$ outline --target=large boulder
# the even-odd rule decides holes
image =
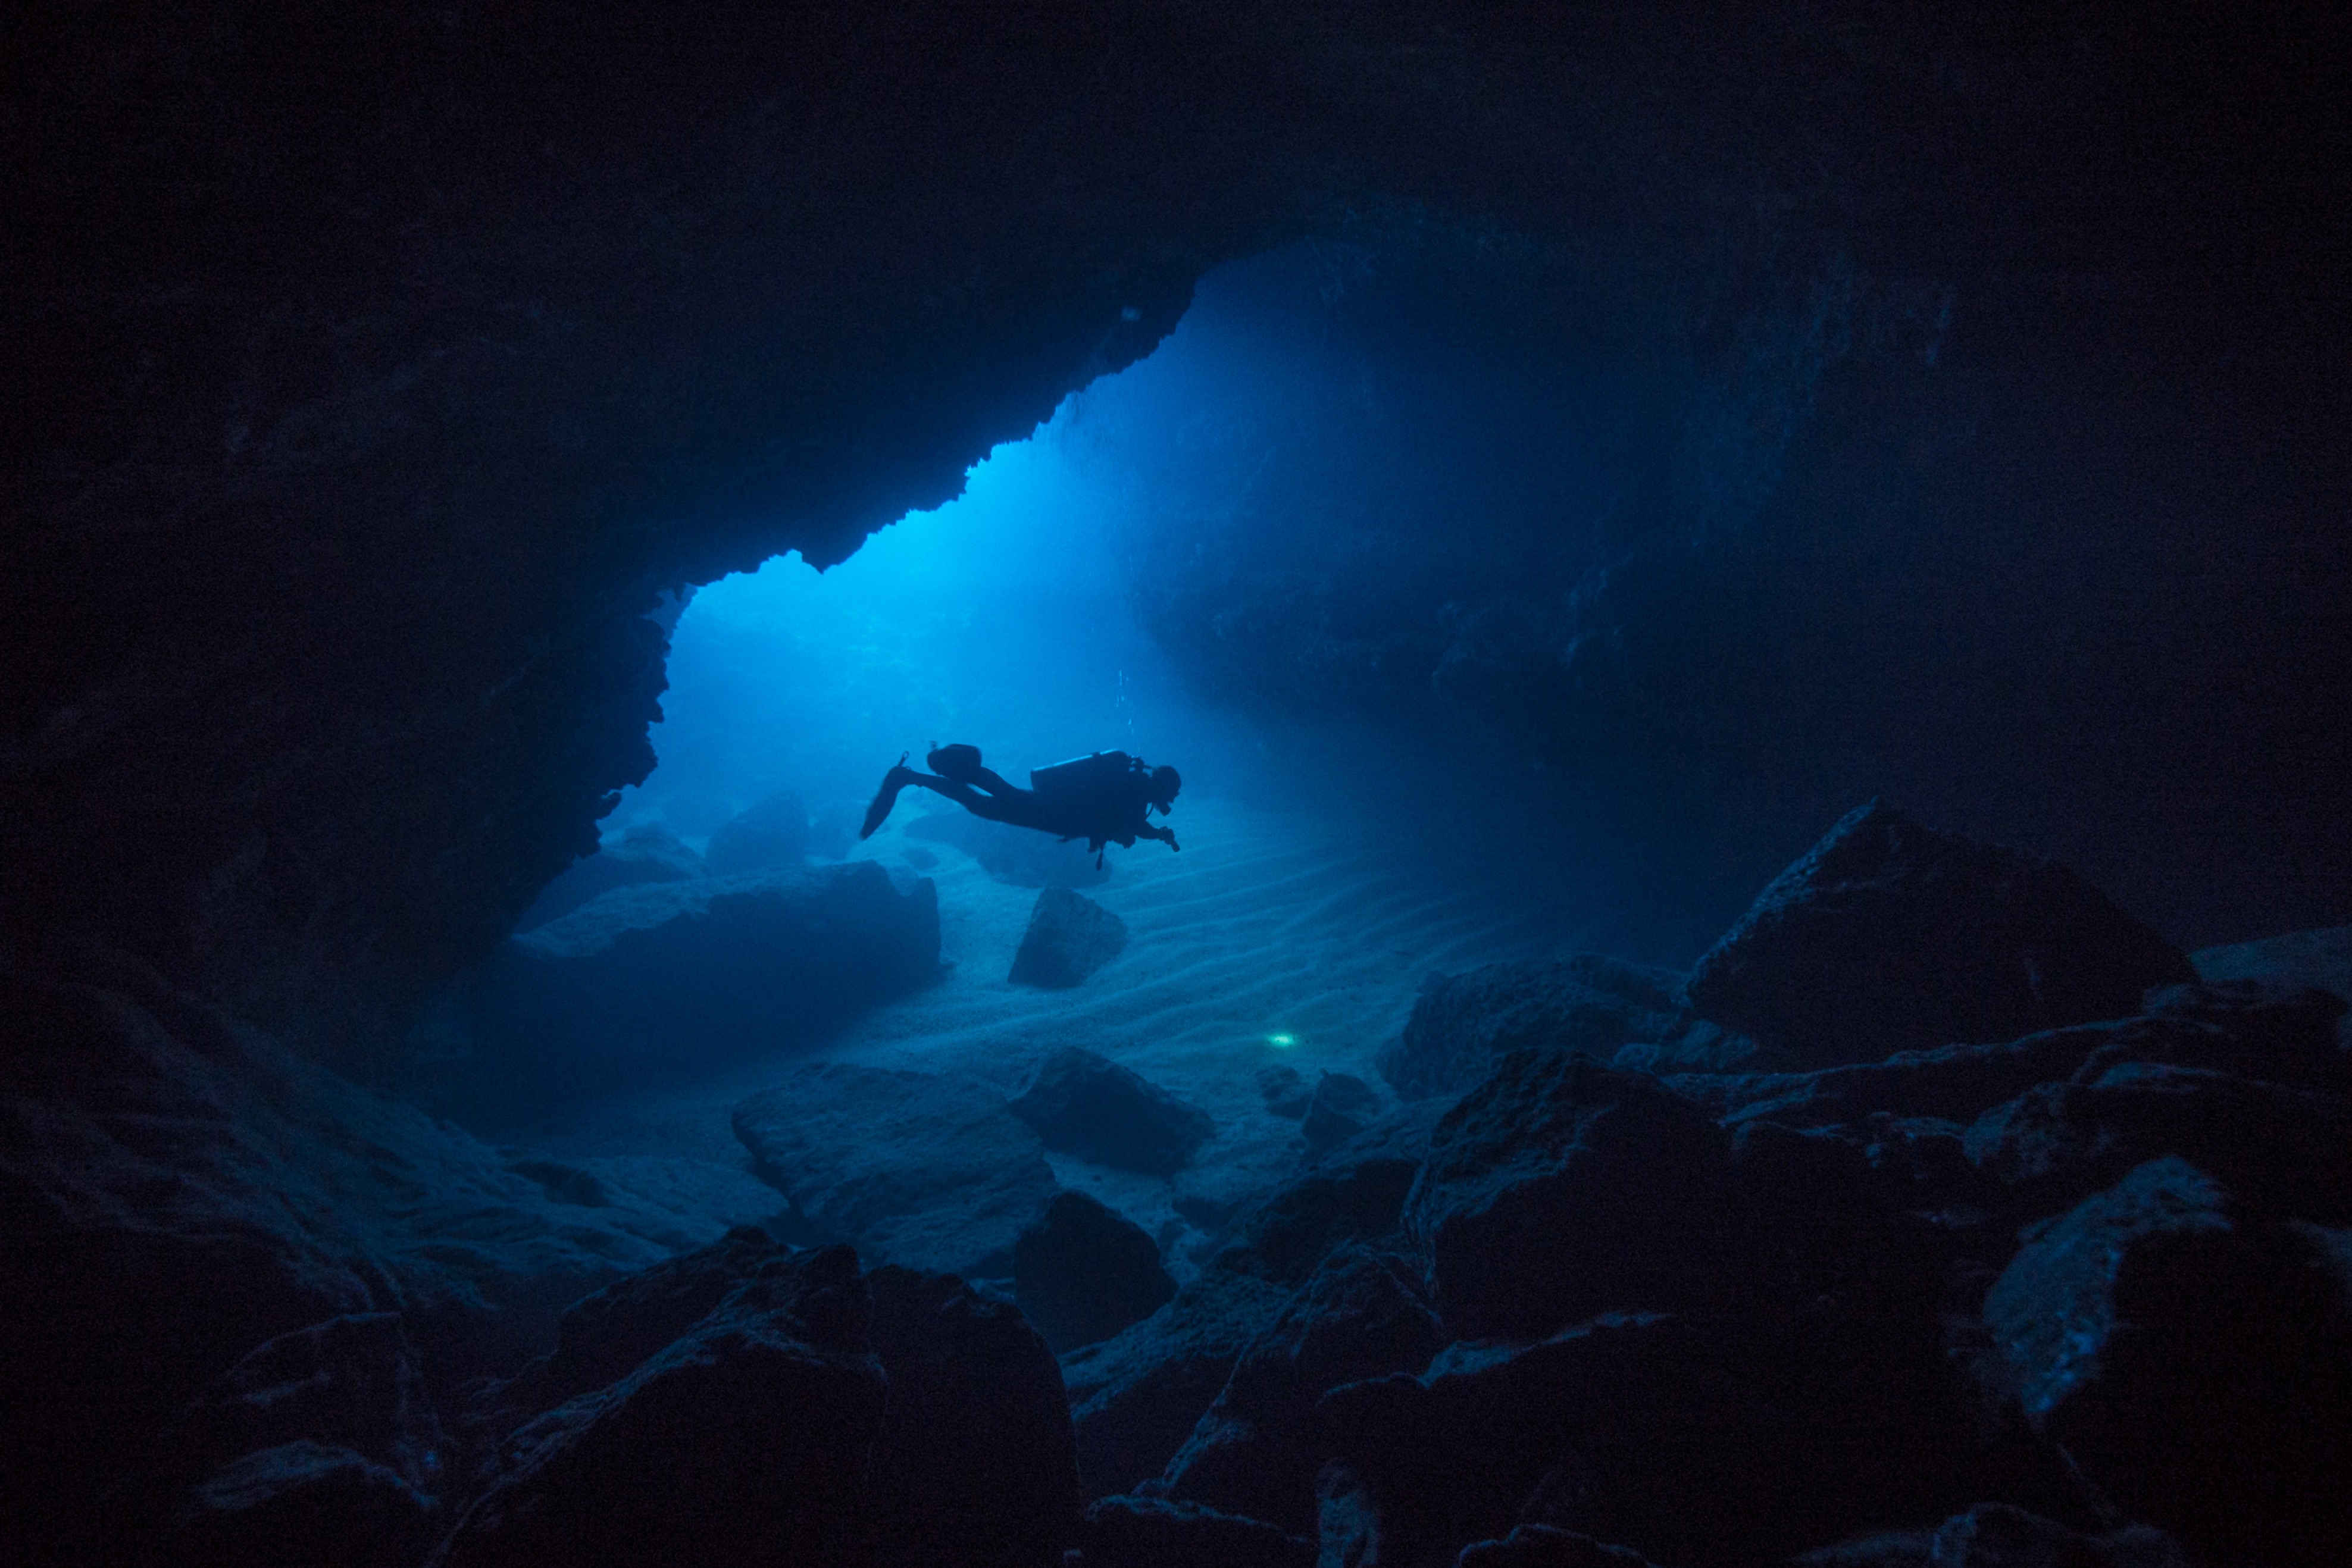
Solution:
[[[1594,955],[1579,955],[1550,962],[1498,962],[1456,977],[1433,977],[1415,1003],[1401,1036],[1381,1050],[1375,1061],[1381,1075],[1399,1094],[1411,1098],[1464,1092],[1487,1076],[1501,1055],[1525,1048],[1575,1050],[1607,1059],[1630,1043],[1659,1041],[1672,1037],[1679,1027],[1681,975]]]
[[[156,1440],[156,1466],[121,1495],[114,1525],[127,1542],[154,1531],[152,1549],[162,1561],[208,1564],[292,1560],[413,1565],[429,1548],[443,1494],[457,1478],[451,1442],[441,1427],[397,1314],[346,1315],[268,1341],[226,1372]]]
[[[1948,1366],[1937,1323],[1830,1314],[1798,1324],[1610,1313],[1528,1345],[1477,1341],[1449,1345],[1419,1376],[1397,1375],[1339,1385],[1317,1408],[1327,1464],[1318,1483],[1319,1528],[1329,1561],[1444,1562],[1464,1547],[1532,1523],[1620,1544],[1660,1563],[1771,1563],[1820,1542],[1913,1519],[1944,1517],[1982,1496],[2021,1490],[2017,1478],[1979,1449],[1971,1392]]]
[[[868,1465],[872,1502],[869,1563],[876,1568],[928,1568],[950,1563],[974,1568],[1056,1568],[1075,1524],[1080,1498],[1069,1406],[1055,1356],[1014,1306],[980,1295],[956,1278],[884,1266],[866,1275],[872,1301],[871,1343],[889,1382],[884,1425]]]
[[[1066,1354],[1060,1358],[1075,1425],[1083,1490],[1091,1498],[1124,1493],[1160,1473],[1224,1385],[1237,1359],[1292,1296],[1291,1290],[1244,1274],[1210,1272],[1184,1284],[1166,1307],[1106,1341]]]
[[[1174,1296],[1178,1285],[1162,1264],[1160,1247],[1142,1228],[1087,1194],[1066,1190],[1056,1196],[1042,1216],[1016,1237],[1013,1252],[1014,1297],[1022,1311],[1056,1354],[1099,1342],[1150,1316]]]
[[[2352,999],[2352,925],[2322,929],[2295,932],[2261,940],[2200,949],[2189,956],[2200,978],[2208,982],[2258,981],[2291,988],[2310,988],[2324,990],[2340,998]],[[2337,1020],[2338,1044],[2352,1051],[2352,1013]]]
[[[9,1231],[0,1253],[0,1428],[11,1433],[14,1461],[0,1469],[0,1511],[37,1555],[99,1517],[89,1500],[135,1459],[124,1434],[156,1431],[261,1343],[349,1314],[396,1312],[444,1384],[511,1366],[547,1346],[562,1304],[605,1281],[716,1238],[718,1224],[645,1202],[614,1183],[590,1192],[552,1188],[527,1169],[536,1162],[493,1147],[400,1101],[363,1090],[123,966],[80,984],[0,975],[0,1197]],[[58,1546],[65,1560],[92,1560],[94,1548]]]
[[[1060,1190],[1034,1133],[1013,1115],[997,1092],[961,1077],[840,1063],[802,1063],[786,1071],[776,1084],[739,1103],[732,1114],[733,1130],[753,1156],[754,1171],[786,1197],[794,1239],[854,1242],[869,1260],[974,1278],[1000,1278],[1011,1273],[1013,1240]]]
[[[1124,950],[1129,936],[1125,923],[1116,915],[1068,888],[1048,887],[1040,892],[1007,977],[1013,983],[1056,988],[1074,988]]]
[[[2016,1038],[2062,1026],[2133,1015],[2146,988],[2196,979],[2188,958],[2067,869],[2048,862],[1922,826],[1875,800],[1844,817],[1818,845],[1778,877],[1691,973],[1686,994],[1699,1015],[1793,1054],[1804,1067],[1877,1060],[1896,1051]]]
[[[1086,1510],[1081,1535],[1083,1568],[1310,1568],[1318,1560],[1313,1544],[1259,1521],[1231,1515],[1203,1506],[1153,1498],[1123,1495],[1101,1498]]]
[[[1421,1371],[1444,1343],[1415,1270],[1402,1259],[1350,1245],[1331,1256],[1244,1352],[1223,1390],[1150,1492],[1270,1522],[1300,1535],[1315,1530],[1315,1479],[1320,1458],[1314,1424],[1314,1402],[1331,1387],[1369,1377]]]
[[[498,1478],[476,1498],[432,1560],[436,1568],[562,1563],[588,1567],[652,1562],[721,1565],[845,1562],[867,1533],[867,1454],[884,1428],[887,1379],[866,1345],[866,1296],[847,1249],[790,1256],[773,1249],[705,1315],[614,1383],[575,1396],[503,1437]],[[616,1302],[588,1340],[614,1337],[596,1361],[616,1362],[650,1324]],[[646,1299],[656,1317],[680,1310],[676,1273]],[[723,1282],[734,1270],[718,1266],[700,1272]]]
[[[2335,1561],[2352,1524],[2352,1497],[2340,1483],[2341,1434],[2352,1428],[2352,1246],[2344,1231],[2252,1222],[2221,1184],[2180,1157],[2155,1158],[2034,1232],[1985,1296],[1982,1314],[1993,1350],[1985,1373],[2125,1515],[2171,1531],[2202,1561],[2315,1563]]]
[[[727,821],[710,836],[705,856],[710,872],[727,877],[779,866],[797,865],[808,856],[813,834],[808,812],[799,794],[786,792],[761,800]]]
[[[1121,1065],[1081,1047],[1058,1050],[1041,1061],[1024,1092],[1011,1102],[1011,1112],[1032,1127],[1047,1146],[1097,1164],[1160,1175],[1171,1174],[1189,1162],[1194,1150],[1214,1132],[1215,1124],[1207,1114]]]
[[[1421,1170],[1443,1102],[1412,1102],[1332,1150],[1244,1211],[1226,1227],[1208,1264],[1210,1270],[1245,1274],[1291,1288],[1304,1284],[1328,1257],[1348,1242],[1403,1246],[1401,1220],[1404,1201]]]
[[[1360,1134],[1378,1114],[1383,1103],[1380,1093],[1355,1075],[1327,1071],[1320,1075],[1302,1120],[1301,1134],[1311,1149],[1321,1152]]]
[[[868,862],[823,869],[779,868],[736,876],[617,888],[562,917],[510,940],[465,986],[474,1054],[461,1071],[462,1091],[490,1103],[534,1103],[701,1067],[818,1035],[865,1007],[933,982],[940,969],[936,891],[926,878],[900,892],[882,867]]]
[[[1497,1072],[1437,1120],[1427,1159],[1403,1207],[1405,1230],[1427,1258],[1440,1311],[1454,1337],[1537,1336],[1604,1311],[1685,1307],[1704,1295],[1728,1240],[1727,1168],[1730,1137],[1703,1109],[1651,1077],[1604,1067],[1585,1055],[1558,1051],[1523,1051],[1505,1058]]]
[[[541,890],[536,901],[515,921],[518,933],[532,930],[573,911],[614,888],[648,883],[688,881],[708,874],[711,868],[688,846],[662,828],[646,825],[635,828],[573,863]]]
[[[2190,1568],[2177,1542],[2147,1526],[2132,1526],[2094,1535],[2009,1504],[1981,1504],[1929,1530],[1890,1531],[1808,1552],[1795,1559],[1794,1568]]]

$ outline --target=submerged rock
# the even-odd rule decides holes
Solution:
[[[1224,1386],[1161,1476],[1146,1491],[1272,1522],[1296,1533],[1313,1531],[1316,1512],[1315,1477],[1321,1458],[1314,1427],[1314,1401],[1338,1385],[1393,1373],[1418,1373],[1444,1343],[1415,1270],[1402,1259],[1350,1245],[1331,1255],[1244,1350]]]
[[[1296,1068],[1285,1063],[1277,1063],[1261,1069],[1255,1079],[1269,1114],[1285,1119],[1298,1120],[1306,1115],[1312,1103],[1314,1092]]]
[[[1578,955],[1559,961],[1495,963],[1461,976],[1434,977],[1415,1004],[1402,1033],[1375,1059],[1381,1074],[1397,1092],[1408,1098],[1462,1092],[1486,1077],[1501,1057],[1517,1049],[1546,1048],[1578,1051],[1607,1059],[1630,1043],[1665,1040],[1679,1028],[1681,975],[1594,955]]]
[[[1648,1076],[1605,1068],[1588,1057],[1558,1051],[1524,1051],[1506,1058],[1499,1071],[1436,1121],[1427,1160],[1403,1208],[1405,1228],[1428,1259],[1441,1313],[1454,1337],[1533,1336],[1605,1311],[1686,1307],[1703,1293],[1728,1240],[1727,1134],[1698,1106]]]
[[[1161,1472],[1223,1386],[1238,1357],[1291,1297],[1291,1290],[1251,1276],[1210,1271],[1185,1284],[1165,1307],[1108,1340],[1066,1354],[1059,1359],[1072,1410],[1083,1489],[1089,1497],[1126,1492]]]
[[[1013,1115],[995,1091],[960,1077],[839,1063],[803,1063],[786,1071],[776,1085],[741,1101],[731,1114],[735,1133],[753,1155],[754,1171],[786,1197],[797,1239],[851,1241],[870,1260],[978,1279],[1009,1275],[1013,1240],[1060,1190],[1034,1133]]]
[[[772,867],[797,865],[809,854],[812,834],[808,812],[799,794],[785,792],[757,802],[719,827],[709,839],[705,857],[712,873],[726,877]]]
[[[534,1103],[679,1071],[820,1033],[863,1008],[934,981],[940,969],[936,891],[920,878],[901,893],[881,867],[869,862],[819,869],[782,868],[737,876],[614,889],[562,918],[510,940],[472,981],[467,1005],[475,1051],[463,1069],[466,1092],[487,1101]]]
[[[930,1568],[946,1563],[977,1568],[1037,1568],[1056,1563],[1074,1526],[1080,1498],[1068,1400],[1053,1354],[1015,1307],[978,1294],[956,1278],[885,1266],[865,1276],[873,1304],[870,1340],[889,1383],[884,1425],[868,1466],[872,1500],[870,1563],[877,1568]]]
[[[2316,1564],[2335,1560],[2352,1523],[2352,1502],[2340,1482],[2340,1438],[2352,1421],[2352,1238],[2308,1224],[2254,1224],[2223,1186],[2182,1159],[2153,1159],[2035,1232],[1986,1295],[1982,1314],[1998,1357],[1988,1369],[2036,1430],[2059,1444],[2124,1514],[2168,1529],[2203,1560]]]
[[[1056,1196],[1042,1216],[1019,1234],[1013,1249],[1014,1298],[1028,1319],[1057,1354],[1100,1341],[1151,1315],[1175,1294],[1177,1284],[1162,1265],[1160,1246],[1138,1226],[1086,1194],[1066,1190]]]
[[[2146,1526],[2128,1527],[2099,1535],[2087,1534],[2011,1505],[1990,1503],[1952,1517],[1936,1529],[1891,1532],[1859,1539],[1803,1553],[1794,1561],[1794,1568],[2191,1568],[2178,1542]]]
[[[835,1561],[866,1536],[867,1451],[884,1428],[887,1379],[865,1343],[866,1296],[847,1249],[789,1256],[773,1248],[711,1311],[614,1383],[572,1398],[505,1437],[501,1474],[472,1503],[433,1560],[436,1568],[562,1563],[585,1568],[655,1562],[719,1565]],[[733,1279],[739,1256],[699,1270],[674,1270],[650,1292],[616,1291],[596,1326],[585,1328],[573,1374],[617,1364],[652,1324],[632,1309],[648,1303],[664,1319],[683,1307],[676,1287],[690,1280],[704,1287]]]
[[[2068,870],[2051,862],[1919,825],[1875,800],[1843,818],[1819,844],[1778,877],[1691,973],[1686,994],[1699,1015],[1798,1055],[1803,1066],[1875,1061],[1896,1051],[2018,1038],[2039,1030],[2134,1015],[2146,988],[2196,979],[2187,957]]]
[[[1381,1096],[1362,1080],[1351,1074],[1325,1071],[1318,1080],[1303,1119],[1301,1131],[1309,1147],[1321,1152],[1360,1134],[1374,1117],[1381,1105]]]
[[[1123,950],[1128,938],[1126,924],[1118,916],[1068,888],[1048,887],[1040,893],[1008,977],[1011,982],[1049,988],[1074,988]]]
[[[689,880],[709,874],[709,865],[678,839],[659,827],[639,826],[576,862],[547,885],[514,925],[517,932],[531,931],[568,914],[614,888]]]
[[[1086,1511],[1081,1535],[1083,1568],[1311,1568],[1318,1559],[1314,1545],[1265,1523],[1194,1504],[1146,1497],[1115,1496],[1098,1499]]]
[[[1170,1174],[1187,1164],[1195,1149],[1215,1131],[1208,1115],[1119,1064],[1081,1048],[1065,1048],[1042,1061],[1024,1092],[1011,1102],[1011,1112],[1034,1129],[1046,1146],[1102,1165],[1160,1175]]]

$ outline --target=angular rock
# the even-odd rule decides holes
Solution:
[[[613,888],[690,880],[710,874],[710,867],[685,843],[659,827],[639,826],[576,862],[547,885],[515,924],[517,933],[530,931],[583,906]]]
[[[1462,1098],[1434,1126],[1427,1161],[1404,1205],[1404,1229],[1428,1259],[1441,1315],[1454,1337],[1537,1336],[1601,1312],[1683,1307],[1705,1294],[1727,1242],[1728,1134],[1699,1107],[1648,1076],[1617,1071],[1580,1054],[1528,1050],[1506,1056],[1495,1076]]]
[[[1541,1524],[1622,1545],[1660,1563],[1768,1563],[1891,1518],[1946,1516],[1992,1487],[2012,1494],[2028,1488],[1976,1446],[1969,1395],[1945,1364],[1938,1324],[1830,1315],[1801,1326],[1610,1314],[1528,1346],[1471,1342],[1451,1345],[1419,1377],[1394,1375],[1335,1387],[1318,1406],[1328,1456],[1320,1515],[1327,1553],[1346,1539],[1378,1545],[1378,1561],[1441,1562],[1470,1543],[1503,1536],[1516,1525]]]
[[[2195,979],[2189,959],[2063,866],[1925,827],[1874,800],[1843,819],[1820,843],[1781,874],[1692,971],[1686,994],[1699,1015],[1800,1056],[1806,1067],[1878,1060],[1898,1051],[1993,1040],[2135,1014],[2146,988]]]
[[[1418,1373],[1443,1345],[1444,1339],[1416,1272],[1403,1260],[1350,1245],[1333,1254],[1244,1352],[1222,1392],[1149,1492],[1271,1522],[1299,1534],[1316,1528],[1315,1479],[1321,1457],[1315,1444],[1313,1405],[1323,1393],[1341,1384],[1393,1373]]]
[[[2261,940],[2201,949],[2189,956],[2200,977],[2207,982],[2261,981],[2282,987],[2316,988],[2352,1001],[2352,925],[2329,928],[2297,932]],[[2352,1051],[2352,1014],[2338,1022],[2339,1047]]]
[[[1312,1103],[1314,1089],[1306,1082],[1297,1069],[1286,1063],[1277,1063],[1262,1069],[1257,1075],[1257,1083],[1269,1113],[1281,1118],[1297,1120],[1304,1117]]]
[[[2265,1214],[2342,1224],[2352,1218],[2352,1108],[2336,1097],[2204,1069],[2122,1060],[2107,1065],[2088,1082],[2044,1084],[1979,1118],[1966,1133],[1967,1152],[1987,1173],[2026,1193],[2047,1213],[2109,1186],[2146,1161],[2177,1155],[2223,1183],[2242,1203]]]
[[[1291,1291],[1246,1275],[1211,1272],[1183,1285],[1166,1307],[1108,1340],[1067,1354],[1060,1359],[1076,1431],[1083,1490],[1090,1498],[1125,1492],[1160,1473],[1219,1394],[1241,1354],[1288,1301]]]
[[[1794,1568],[2191,1568],[2178,1542],[2150,1527],[2134,1526],[2094,1536],[2009,1504],[1981,1504],[1934,1529],[1874,1535],[1805,1552],[1794,1560]]]
[[[2062,1447],[2124,1514],[2172,1532],[2200,1560],[2315,1564],[2333,1560],[2352,1522],[2352,1500],[2339,1482],[2339,1435],[2352,1427],[2352,1304],[2343,1234],[2310,1226],[2250,1227],[2221,1184],[2177,1156],[2151,1160],[2034,1233],[1987,1294],[1982,1315],[1998,1356],[1987,1369],[2036,1429]]]
[[[1502,1540],[1476,1542],[1463,1548],[1454,1568],[1653,1568],[1646,1558],[1630,1549],[1601,1543],[1586,1535],[1539,1524],[1519,1525]]]
[[[868,1449],[884,1429],[887,1379],[858,1333],[866,1301],[851,1254],[837,1250],[768,1260],[711,1312],[613,1385],[572,1398],[505,1437],[502,1474],[473,1501],[432,1560],[436,1568],[562,1563],[588,1568],[652,1562],[725,1565],[838,1560],[863,1540],[868,1525],[866,1486]]]
[[[712,1223],[646,1205],[617,1187],[595,1208],[558,1201],[493,1147],[399,1101],[362,1090],[126,967],[107,986],[0,978],[0,1187],[9,1221],[0,1260],[0,1420],[12,1436],[14,1461],[0,1468],[0,1511],[29,1542],[76,1536],[101,1515],[90,1500],[135,1459],[125,1435],[156,1432],[259,1343],[343,1315],[395,1312],[447,1384],[515,1364],[551,1343],[561,1304],[621,1274],[714,1238]],[[87,1542],[56,1549],[65,1562],[103,1557]]]
[[[228,1465],[182,1498],[150,1560],[194,1568],[245,1568],[252,1563],[331,1563],[340,1568],[414,1568],[430,1549],[439,1520],[439,1504],[397,1472],[347,1448],[299,1440],[251,1453]]]
[[[1015,1308],[976,1293],[956,1278],[885,1266],[865,1277],[873,1302],[871,1342],[889,1383],[884,1424],[868,1468],[872,1498],[870,1563],[877,1568],[929,1568],[948,1562],[977,1568],[1034,1568],[1056,1563],[1074,1529],[1080,1500],[1069,1405],[1055,1356]]]
[[[1441,1101],[1411,1102],[1370,1129],[1324,1155],[1317,1163],[1254,1206],[1230,1226],[1208,1267],[1213,1270],[1246,1274],[1291,1288],[1304,1284],[1328,1257],[1348,1241],[1402,1243],[1401,1218],[1404,1200],[1420,1171],[1431,1128],[1444,1106]]]
[[[803,1063],[787,1071],[777,1084],[740,1102],[732,1113],[733,1129],[753,1156],[754,1171],[787,1198],[796,1239],[854,1242],[869,1260],[980,1279],[1009,1274],[1014,1238],[1043,1211],[1059,1188],[1034,1132],[1013,1115],[995,1091],[958,1077],[838,1063]]]
[[[1465,1091],[1487,1076],[1499,1058],[1516,1050],[1536,1048],[1580,1051],[1606,1060],[1630,1042],[1655,1042],[1676,1030],[1681,975],[1594,955],[1579,955],[1558,961],[1498,963],[1460,976],[1434,977],[1417,1000],[1402,1035],[1381,1051],[1375,1061],[1382,1077],[1402,1097],[1413,1098]]]
[[[809,815],[799,794],[787,792],[765,799],[742,811],[718,829],[709,839],[705,857],[712,875],[731,876],[772,867],[797,865],[808,856],[812,837]]]
[[[729,877],[619,888],[506,945],[473,978],[468,1004],[475,1053],[466,1064],[459,1090],[486,1104],[532,1103],[679,1072],[818,1035],[867,1006],[933,982],[940,969],[936,892],[926,878],[901,894],[883,868],[869,862],[819,869],[781,868]]]
[[[1181,1168],[1215,1129],[1209,1115],[1114,1061],[1081,1048],[1064,1048],[1043,1060],[1024,1092],[1011,1102],[1011,1112],[1034,1129],[1046,1146],[1113,1167],[1165,1175]]]
[[[1074,988],[1124,950],[1129,935],[1123,919],[1068,888],[1048,887],[1040,893],[1007,977],[1013,983],[1056,988]]]
[[[1357,1135],[1376,1117],[1381,1103],[1380,1095],[1359,1077],[1327,1071],[1319,1077],[1300,1129],[1310,1148],[1320,1152]]]
[[[1196,1505],[1143,1497],[1112,1496],[1096,1500],[1086,1511],[1082,1534],[1083,1568],[1311,1568],[1318,1559],[1314,1546],[1261,1521],[1225,1514]]]
[[[1177,1284],[1162,1264],[1159,1245],[1138,1226],[1086,1194],[1066,1190],[1056,1196],[1042,1216],[1016,1237],[1013,1249],[1014,1297],[1024,1315],[1057,1354],[1104,1340],[1152,1314],[1175,1295]]]

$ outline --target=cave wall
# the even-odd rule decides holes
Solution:
[[[0,347],[9,365],[0,727],[0,925],[16,962],[53,966],[89,944],[121,948],[348,1066],[374,1059],[422,985],[480,952],[593,835],[599,807],[651,764],[644,732],[661,690],[658,596],[791,548],[827,562],[908,507],[937,504],[992,443],[1022,435],[1069,389],[1150,350],[1207,267],[1276,242],[1418,204],[1585,251],[1720,361],[1832,269],[1949,286],[2021,323],[2001,354],[2092,316],[2127,336],[2163,323],[2172,350],[2123,362],[2178,388],[2226,350],[2234,385],[2310,384],[2345,334],[2329,287],[2344,222],[2340,29],[2313,8],[2160,7],[2119,24],[2088,5],[2011,19],[1838,4],[1755,20],[1719,6],[1075,5],[322,6],[300,12],[128,0],[23,12],[4,69],[11,203]],[[1754,417],[1732,427],[1733,470],[1784,436]],[[1759,408],[1785,399],[1794,370],[1765,368]]]

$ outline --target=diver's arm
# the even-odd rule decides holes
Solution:
[[[1138,836],[1164,841],[1172,852],[1180,851],[1180,847],[1172,830],[1165,827],[1155,827],[1148,823],[1138,829]]]

